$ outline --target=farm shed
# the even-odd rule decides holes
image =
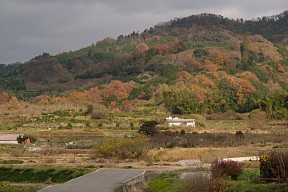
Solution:
[[[173,117],[175,118],[169,116],[169,117],[166,118],[167,123],[168,121],[168,125],[169,127],[176,126],[185,126],[189,127],[187,126],[195,127],[196,124],[195,119],[182,119],[177,117]]]

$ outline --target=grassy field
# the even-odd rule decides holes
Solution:
[[[177,171],[179,172],[165,173],[161,174],[157,176],[150,181],[146,190],[146,192],[196,192],[200,190],[202,191],[206,189],[209,179],[203,182],[203,178],[194,178],[194,180],[183,180],[179,178],[181,172]],[[262,192],[269,192],[273,191],[282,192],[286,192],[288,189],[288,184],[283,184],[271,183],[273,184],[262,183],[259,178],[259,170],[254,168],[255,169],[246,169],[242,175],[241,175],[237,181],[231,180],[228,178],[224,178],[219,181],[221,183],[223,191],[234,192],[249,192],[253,191]]]
[[[252,127],[246,113],[238,119],[210,119],[200,115],[182,116],[184,118],[195,118],[197,123],[196,128],[175,127],[170,129],[165,122],[165,117],[171,115],[161,107],[155,107],[149,102],[139,104],[131,112],[116,112],[108,111],[102,119],[95,119],[85,113],[87,105],[63,104],[33,105],[35,104],[22,103],[19,109],[13,111],[5,108],[0,110],[0,133],[25,134],[31,138],[33,142],[28,145],[18,144],[0,144],[0,182],[5,183],[0,186],[0,191],[22,191],[32,192],[52,183],[64,182],[70,179],[92,171],[102,167],[137,168],[170,166],[175,168],[177,161],[185,159],[197,159],[204,163],[211,163],[214,159],[258,155],[259,150],[287,147],[288,139],[284,136],[288,134],[286,121],[271,121],[264,127]],[[156,185],[165,191],[177,190],[177,186],[182,185],[182,181],[177,180],[175,174],[156,177]],[[141,123],[149,120],[155,120],[159,122],[160,134],[153,137],[139,137],[138,133]],[[247,185],[254,189],[255,183],[243,179],[237,182],[226,181],[231,189],[242,188]],[[258,163],[250,162],[246,164],[246,168],[258,168]],[[105,144],[105,139],[115,137],[111,145]],[[105,153],[100,149],[107,149],[109,153]],[[152,187],[151,192],[159,190]],[[180,135],[182,129],[186,132]],[[268,188],[275,186],[270,184]],[[172,182],[173,186],[169,187]]]

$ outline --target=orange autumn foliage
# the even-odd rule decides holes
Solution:
[[[52,101],[58,103],[64,102],[68,100],[66,99],[68,98],[57,96],[53,98]]]
[[[196,59],[191,56],[193,55],[188,55],[186,58],[185,63],[186,65],[190,65],[197,66],[197,68],[200,68],[198,69],[202,68],[202,64],[196,60]]]
[[[8,93],[7,92],[3,92],[0,96],[0,104],[5,104],[9,102],[10,97]]]
[[[281,64],[279,63],[277,67],[278,72],[283,74],[284,72],[285,74],[285,70]]]
[[[216,87],[215,84],[211,79],[204,75],[200,74],[199,74],[197,75],[196,75],[195,79],[194,77],[195,83],[196,83],[203,86],[204,87],[210,88],[214,88]]]
[[[122,101],[121,106],[121,110],[127,112],[131,111],[132,107],[132,105],[131,101],[127,100],[123,100],[125,101]]]
[[[109,106],[111,109],[115,109],[117,106],[117,102],[113,100],[114,101],[111,101]]]
[[[209,54],[213,63],[217,64],[221,66],[229,67],[230,68],[234,68],[236,67],[236,63],[231,59],[230,59],[228,55],[224,53],[217,50],[213,50],[215,49],[209,51]]]
[[[237,95],[238,97],[238,104],[240,104],[243,102],[245,95],[249,95],[252,92],[256,90],[254,86],[247,80],[248,78],[247,77],[253,78],[253,76],[249,76],[248,74],[250,73],[246,73],[242,74],[242,76],[247,78],[247,79],[242,78],[231,75],[228,75],[226,72],[222,71],[216,71],[218,72],[214,72],[214,76],[219,80],[224,79],[227,83],[228,84],[236,89],[237,89],[236,97]],[[237,75],[240,76],[241,76],[241,74]]]
[[[219,80],[224,78],[228,76],[228,74],[224,71],[215,71],[213,74],[214,77]]]
[[[122,83],[122,82],[118,80],[114,80],[104,87],[104,89],[100,92],[102,99],[103,99],[107,98],[111,96],[116,96],[119,100],[128,98],[128,97],[130,93],[134,87],[134,85],[130,83]]]
[[[41,96],[36,96],[34,99],[35,102],[39,104],[48,104],[49,102],[49,98],[50,100],[49,96],[43,95],[39,95]]]
[[[177,73],[177,78],[181,80],[185,80],[191,77],[191,74],[189,72],[185,71],[182,71]]]
[[[202,64],[195,59],[191,54],[178,54],[178,58],[175,63],[178,68],[184,70],[191,72],[193,72],[203,68]]]
[[[238,98],[237,104],[238,102],[238,104],[242,104],[244,100],[244,98],[243,89],[241,85],[237,91],[236,95]]]
[[[205,68],[207,72],[213,72],[217,71],[220,67],[220,66],[213,63],[209,60],[207,59],[205,59],[204,62]]]
[[[157,45],[152,46],[151,48],[152,52],[159,54],[159,55],[172,54],[178,53],[183,47],[184,46],[183,43],[182,43],[178,41],[175,42],[171,44]]]
[[[249,71],[245,71],[240,73],[235,74],[236,77],[241,78],[242,78],[254,81],[259,82],[259,80],[257,76]]]
[[[91,89],[87,91],[89,95],[90,95],[93,100],[101,102],[102,101],[101,92],[102,90],[99,89],[99,87],[95,87],[91,88]]]
[[[245,79],[236,78],[237,83],[235,84],[239,87],[241,86],[246,93],[249,94],[253,91],[254,91],[256,90],[254,86],[253,85],[252,86],[250,82]]]
[[[146,53],[149,49],[146,43],[140,43],[136,46],[135,51],[137,54],[142,54]]]
[[[86,92],[72,92],[74,93],[70,93],[68,96],[68,99],[73,100],[87,100],[91,98],[89,94]]]
[[[130,93],[134,87],[134,84],[130,83],[122,83],[122,82],[118,80],[114,80],[105,86],[100,88],[98,87],[91,88],[90,90],[85,91],[81,92],[79,91],[70,93],[66,98],[64,97],[60,97],[58,96],[52,99],[51,100],[55,102],[62,102],[67,100],[78,101],[86,101],[88,100],[96,102],[101,102],[110,97],[115,96],[118,100],[122,100],[127,99],[130,94]],[[126,101],[122,104],[121,108],[128,111],[132,108],[132,104],[131,104],[127,101]],[[117,109],[117,102],[115,101],[111,101],[109,106],[113,109]]]
[[[20,107],[20,103],[16,97],[14,96],[13,95],[10,101],[10,108],[13,109],[18,109]]]
[[[203,87],[195,84],[191,84],[190,87],[192,96],[196,96],[197,97],[199,102],[202,103],[206,102],[205,101],[205,95],[206,95],[208,91]]]

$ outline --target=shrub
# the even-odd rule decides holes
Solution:
[[[218,179],[213,179],[209,177],[209,174],[203,174],[199,173],[201,174],[196,174],[191,177],[190,179],[186,179],[181,186],[181,192],[200,192],[198,191],[205,192],[219,192],[226,191],[227,186],[226,185],[225,181],[222,179],[216,178]]]
[[[95,149],[93,153],[93,159],[94,157],[107,158],[118,158],[122,159],[133,158],[139,158],[145,151],[145,141],[143,137],[131,138],[123,138],[105,137],[102,142],[101,144],[95,146]]]
[[[249,115],[249,119],[248,124],[250,128],[255,129],[259,129],[267,127],[267,116],[265,112],[260,110],[261,109],[255,109],[257,110],[253,110]]]
[[[180,132],[181,135],[185,135],[186,134],[185,130],[182,129]]]
[[[239,162],[231,160],[215,160],[211,165],[212,178],[215,179],[222,178],[220,177],[227,176],[231,176],[229,177],[233,180],[237,180],[237,179],[243,172],[243,168],[241,164]]]
[[[238,138],[239,139],[243,139],[245,136],[243,132],[241,131],[237,131],[235,135],[237,139]]]
[[[107,117],[106,111],[100,110],[96,110],[96,112],[95,110],[91,116],[92,119],[106,119]]]
[[[130,129],[133,130],[134,128],[135,127],[133,122],[130,122]]]
[[[200,191],[205,192],[209,192],[209,185],[210,179],[202,174],[197,174],[192,178],[184,181],[181,191],[184,192],[198,192]]]
[[[36,141],[35,137],[32,137],[34,136],[23,134],[25,135],[19,135],[17,138],[17,142],[20,143],[24,143],[28,141],[28,138],[31,143],[35,143]]]
[[[99,122],[101,123],[98,123],[98,127],[101,128],[103,127],[103,123]]]
[[[8,181],[3,181],[2,183],[1,181],[1,186],[6,186],[4,187],[9,186],[10,186],[10,182]]]
[[[89,104],[88,106],[87,104],[87,109],[85,113],[85,115],[91,115],[92,114],[94,109],[93,106],[94,105]]]
[[[279,182],[283,182],[287,181],[288,175],[288,171],[287,173],[288,167],[288,150],[278,150],[272,151],[274,150],[270,151],[261,151],[259,155],[260,165],[260,177],[272,181],[276,179]]]
[[[156,121],[145,121],[141,126],[138,132],[141,133],[146,134],[144,135],[152,136],[156,134],[157,132],[158,134],[158,129],[156,127],[159,123]]]
[[[68,129],[72,129],[73,127],[73,125],[69,122],[66,127]]]

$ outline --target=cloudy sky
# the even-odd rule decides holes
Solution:
[[[0,0],[0,63],[24,62],[44,52],[54,54],[65,51],[74,50],[90,45],[106,37],[116,37],[122,34],[128,34],[134,31],[141,31],[155,25],[160,22],[167,21],[176,17],[185,17],[193,14],[206,13],[220,14],[226,17],[233,18],[240,18],[249,19],[278,14],[288,9],[288,0],[183,0]]]

